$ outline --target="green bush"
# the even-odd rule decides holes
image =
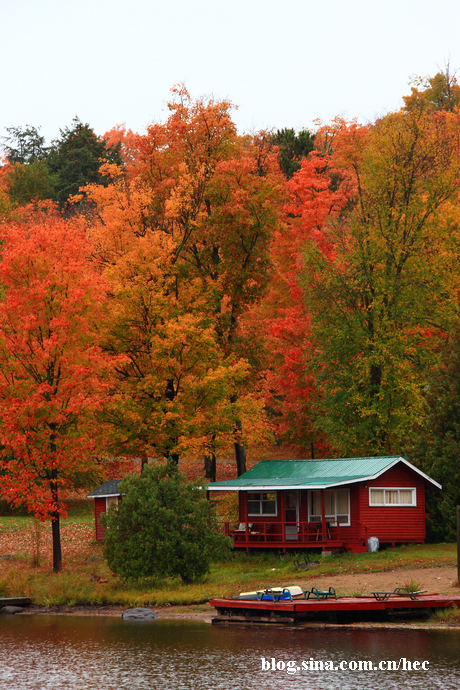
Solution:
[[[153,463],[146,466],[142,476],[129,476],[119,485],[123,497],[117,508],[110,510],[103,523],[107,528],[104,551],[110,569],[125,579],[135,580],[155,576],[167,577],[180,575],[184,582],[193,582],[203,577],[210,569],[211,559],[222,557],[230,547],[230,540],[218,531],[217,517],[211,502],[206,499],[205,493],[196,483],[190,482],[171,464],[166,465]]]

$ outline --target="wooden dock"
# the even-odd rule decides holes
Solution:
[[[0,608],[7,606],[12,606],[25,607],[30,606],[32,602],[29,597],[8,597],[6,598],[0,598]]]
[[[414,600],[407,596],[394,596],[385,601],[378,601],[373,596],[365,597],[341,597],[336,600],[332,598],[322,600],[297,598],[292,600],[270,601],[260,601],[256,599],[211,599],[209,603],[217,609],[217,616],[212,619],[213,625],[233,623],[293,625],[317,621],[324,621],[334,623],[344,623],[368,621],[385,621],[403,618],[407,620],[428,616],[433,610],[455,606],[460,607],[460,596],[430,594],[417,596]]]

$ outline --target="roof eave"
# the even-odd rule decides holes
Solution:
[[[318,490],[341,486],[367,481],[371,481],[379,477],[398,463],[401,462],[418,474],[427,482],[437,488],[442,489],[441,485],[402,457],[395,457],[393,461],[386,466],[381,470],[372,475],[326,484],[308,484],[300,482],[298,484],[274,485],[268,486],[261,484],[219,487],[218,486],[206,485],[206,489],[210,491],[234,491],[249,490],[253,489],[269,491],[278,490],[296,490],[302,488],[314,490]]]
[[[302,488],[316,490],[325,489],[333,487],[342,486],[372,479],[374,477],[361,477],[353,479],[349,479],[339,482],[333,482],[324,484],[308,484],[304,482],[300,482],[297,484],[286,484],[268,485],[260,484],[246,485],[228,486],[222,487],[214,486],[211,484],[205,486],[206,490],[215,491],[221,491],[262,490],[266,491],[281,490],[297,490]]]
[[[400,462],[404,464],[410,469],[421,476],[424,480],[439,489],[442,489],[442,485],[435,481],[404,458],[400,456],[394,459],[390,464],[380,471],[371,477],[365,478],[368,480],[375,479],[383,474]]]

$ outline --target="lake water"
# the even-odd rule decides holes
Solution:
[[[214,627],[206,623],[162,620],[147,624],[128,623],[112,617],[0,616],[0,690],[211,690],[322,690],[336,688],[342,690],[400,690],[404,688],[430,690],[458,690],[460,686],[460,631],[327,629],[251,628]],[[401,660],[429,662],[427,670],[402,670],[396,671],[310,670],[310,660],[334,663],[367,660],[376,665],[382,662]],[[262,670],[262,656],[270,666],[270,670]],[[294,664],[288,674],[288,661]],[[302,661],[306,663],[308,669],[302,669]]]

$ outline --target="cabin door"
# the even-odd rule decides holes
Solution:
[[[285,532],[286,540],[298,540],[299,524],[299,491],[286,491],[284,495],[285,515]]]

